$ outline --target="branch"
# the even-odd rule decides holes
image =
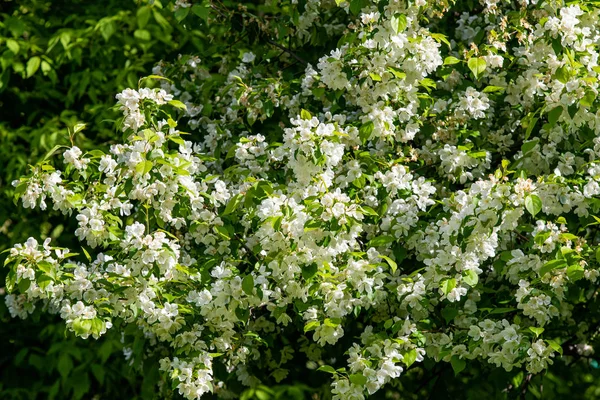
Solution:
[[[524,400],[527,392],[528,387],[532,378],[532,374],[528,374],[525,379],[521,388],[521,394],[520,398],[523,400]]]
[[[298,61],[306,66],[307,64],[308,66],[308,62],[300,57],[292,51],[271,40],[267,38],[266,37],[266,42],[274,46],[287,53]]]

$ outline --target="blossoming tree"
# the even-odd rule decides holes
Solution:
[[[286,34],[301,49],[318,35],[336,39],[338,44],[304,67],[301,79],[286,79],[279,67],[304,64],[303,54],[267,37],[284,61],[250,47],[236,66],[206,69],[197,57],[185,57],[176,65],[159,64],[145,82],[155,83],[117,94],[124,142],[83,154],[77,145],[62,151],[62,161],[51,154],[14,185],[24,208],[53,208],[77,220],[81,248],[65,249],[32,238],[10,250],[7,303],[12,314],[24,318],[38,308],[60,314],[71,331],[84,338],[101,336],[108,329],[138,329],[146,336],[144,352],[161,354],[160,368],[182,395],[193,400],[209,392],[230,397],[234,380],[253,387],[262,382],[285,380],[292,368],[316,369],[330,380],[333,399],[364,399],[403,375],[404,371],[426,362],[448,363],[457,375],[475,361],[506,370],[524,370],[528,381],[566,353],[575,358],[592,354],[600,319],[597,288],[600,175],[600,113],[596,99],[598,91],[599,8],[588,2],[566,5],[552,1],[491,1],[449,3],[445,1],[308,1],[282,8],[291,22]],[[180,0],[176,14],[184,19],[191,10],[206,20],[219,22],[220,7],[198,8]],[[245,32],[264,28],[248,10],[231,11]]]

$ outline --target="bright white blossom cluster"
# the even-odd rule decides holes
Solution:
[[[585,341],[599,329],[582,321],[584,303],[596,299],[599,272],[597,218],[600,207],[600,112],[596,98],[599,90],[600,8],[580,5],[557,6],[558,2],[481,1],[480,12],[456,11],[444,2],[411,1],[367,2],[357,11],[351,2],[336,2],[350,22],[345,26],[329,25],[320,14],[321,1],[308,1],[297,23],[297,37],[306,39],[316,24],[332,35],[344,33],[338,47],[308,67],[297,86],[253,72],[260,55],[246,51],[237,67],[227,71],[214,99],[203,99],[210,75],[194,57],[183,62],[181,82],[161,81],[162,89],[128,89],[117,95],[126,141],[85,154],[74,146],[64,152],[64,171],[44,162],[14,185],[24,207],[52,207],[77,219],[76,237],[96,256],[73,260],[77,253],[31,239],[10,251],[7,305],[12,315],[24,318],[38,307],[60,314],[76,335],[98,337],[118,322],[137,326],[149,338],[170,348],[160,365],[184,397],[195,400],[210,391],[231,397],[226,380],[216,374],[217,364],[246,386],[257,386],[266,375],[285,380],[296,357],[308,358],[307,367],[331,374],[332,399],[364,399],[426,358],[450,363],[457,374],[473,359],[510,371],[522,368],[533,375],[544,370],[562,354],[565,337],[555,333],[557,328],[573,333],[585,355],[595,350]],[[192,130],[189,142],[178,129],[177,114]],[[277,124],[265,125],[276,115],[286,115]],[[327,357],[336,348],[336,361]]]

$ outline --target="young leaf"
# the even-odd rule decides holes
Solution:
[[[474,75],[477,80],[485,70],[487,65],[485,59],[482,57],[474,57],[468,60],[468,66],[471,71]]]
[[[455,376],[465,369],[466,365],[466,361],[462,359],[455,355],[451,357],[451,365],[454,371],[455,375]]]
[[[525,199],[525,207],[528,212],[534,217],[542,210],[542,204],[541,200],[538,196],[531,194],[533,195],[528,195]]]
[[[243,278],[242,283],[242,289],[247,295],[251,296],[253,295],[254,285],[254,279],[252,275],[248,274]]]
[[[396,33],[402,33],[407,27],[407,19],[406,15],[402,14],[398,14],[393,17],[391,21],[392,27]]]

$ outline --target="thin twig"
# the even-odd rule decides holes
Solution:
[[[269,39],[266,39],[266,42],[274,46],[287,53],[300,62],[305,65],[308,65],[308,62],[300,57],[292,51]]]
[[[532,378],[532,374],[528,374],[525,379],[522,386],[521,391],[521,396],[520,398],[524,400],[528,390],[527,390],[529,385]]]

